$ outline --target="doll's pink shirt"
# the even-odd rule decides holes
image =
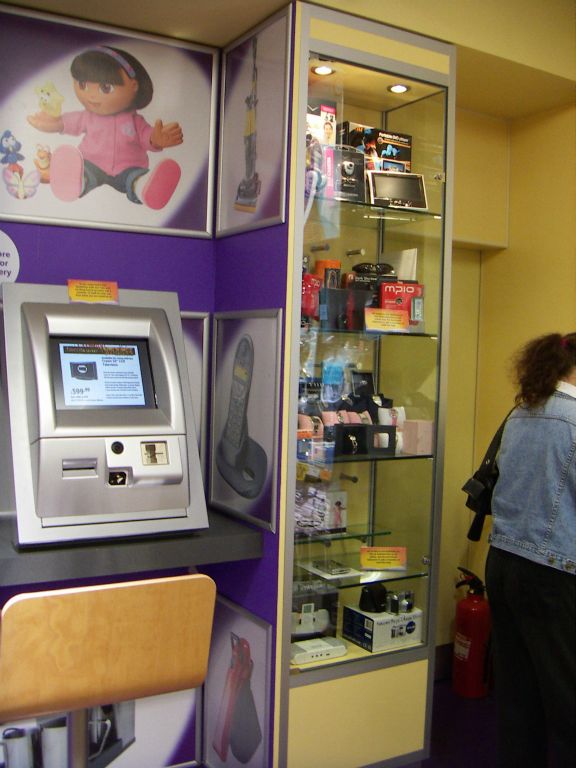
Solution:
[[[133,167],[148,168],[149,164],[147,152],[152,151],[161,151],[150,145],[150,137],[153,129],[137,112],[124,112],[113,115],[102,116],[86,111],[78,111],[62,114],[63,128],[62,133],[75,136],[85,134],[79,145],[83,158],[91,162],[106,173],[114,177],[127,168]]]

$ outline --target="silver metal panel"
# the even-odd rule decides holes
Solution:
[[[190,530],[208,526],[205,501],[178,304],[177,294],[146,291],[119,291],[119,305],[69,303],[66,287],[17,284],[3,285],[3,427],[6,432],[9,420],[12,451],[2,453],[1,477],[9,492],[2,494],[2,512],[17,515],[18,543],[23,545]],[[48,337],[55,335],[148,339],[158,408],[111,408],[60,410],[56,407]]]

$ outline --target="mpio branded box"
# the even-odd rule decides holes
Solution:
[[[414,331],[423,331],[424,319],[424,285],[410,281],[397,281],[395,282],[383,282],[380,286],[380,307],[384,309],[398,311],[404,313],[408,322],[409,327]]]
[[[344,606],[342,634],[344,638],[371,652],[376,652],[419,643],[422,638],[422,610],[417,608],[409,612],[397,613],[370,613],[353,606]]]

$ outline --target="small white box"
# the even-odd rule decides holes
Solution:
[[[420,643],[422,638],[422,610],[417,608],[409,612],[404,612],[396,614],[386,612],[376,613],[369,613],[352,606],[344,606],[343,613],[343,625],[342,634],[344,638],[371,652],[380,651]]]

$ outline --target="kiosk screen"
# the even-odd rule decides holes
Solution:
[[[68,337],[50,337],[50,351],[56,410],[111,408],[156,408],[156,401],[147,339],[92,338]]]

